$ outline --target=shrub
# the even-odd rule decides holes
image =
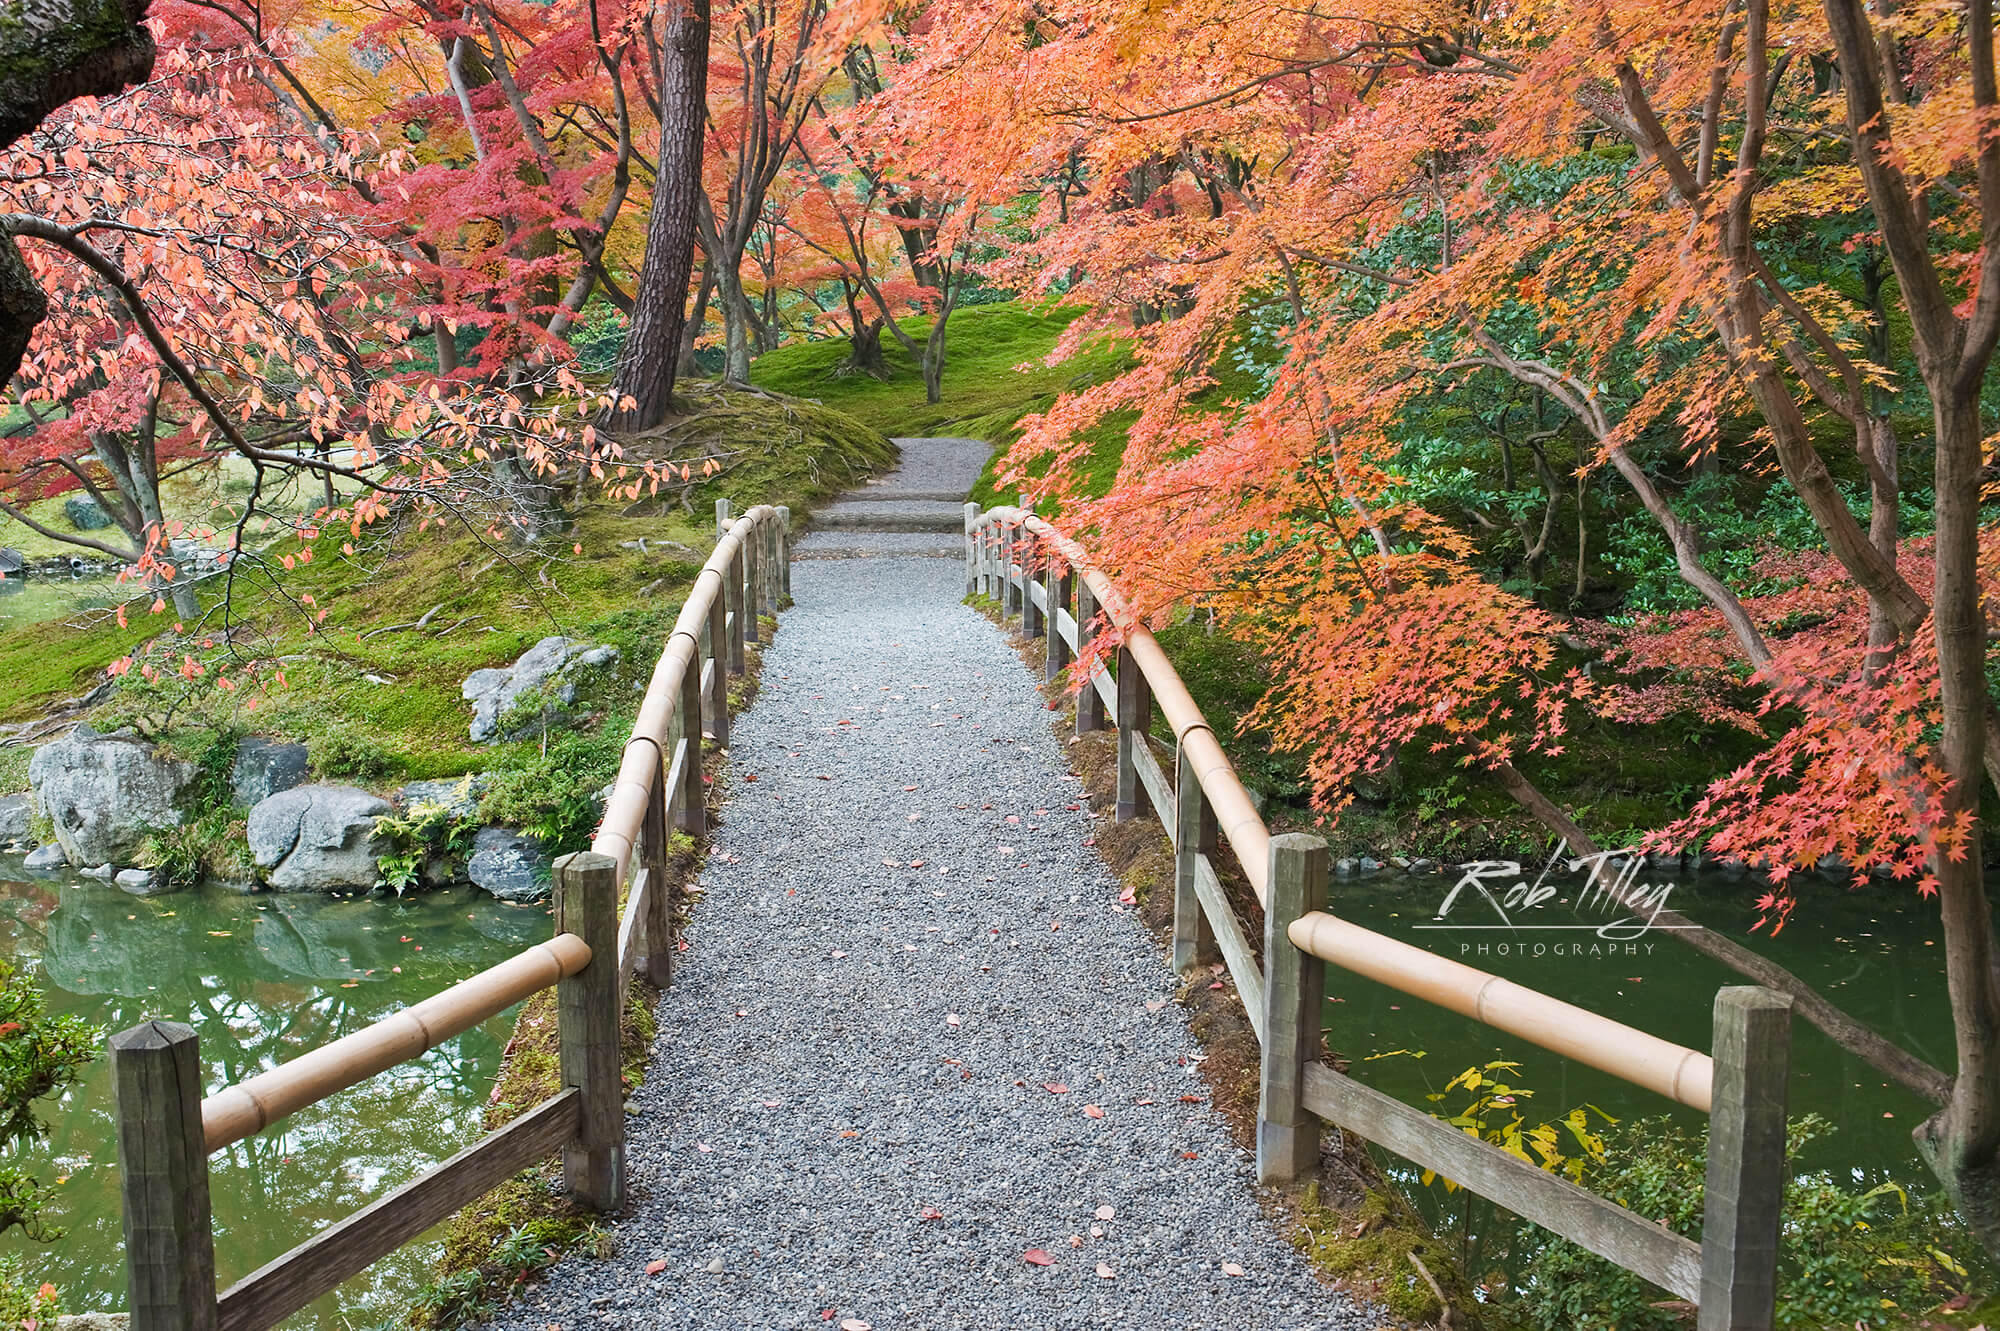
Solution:
[[[19,1227],[32,1239],[47,1241],[61,1236],[39,1218],[50,1191],[19,1164],[21,1150],[46,1136],[46,1125],[37,1113],[36,1104],[77,1081],[81,1068],[93,1058],[103,1031],[78,1017],[48,1015],[44,999],[29,976],[0,958],[0,1237]],[[6,1272],[0,1270],[0,1303],[5,1300]]]
[[[371,736],[345,727],[328,728],[311,746],[313,765],[318,775],[325,779],[364,782],[383,778],[394,769],[395,759],[391,751]]]
[[[1865,1330],[1906,1323],[1914,1312],[1952,1294],[1965,1278],[1965,1268],[1932,1240],[1942,1216],[1911,1205],[1903,1189],[1891,1181],[1869,1188],[1843,1185],[1827,1172],[1795,1174],[1786,1190],[1775,1325],[1801,1331],[1837,1326]],[[1611,1262],[1536,1230],[1544,1245],[1523,1270],[1523,1308],[1537,1327],[1575,1331],[1678,1331],[1683,1319],[1660,1291]],[[1586,1181],[1593,1191],[1691,1238],[1699,1239],[1705,1180],[1705,1140],[1664,1119],[1636,1122],[1616,1132],[1605,1165]],[[1833,1131],[1831,1122],[1809,1114],[1790,1124],[1788,1152],[1793,1156],[1808,1143]]]
[[[594,732],[551,732],[545,747],[530,741],[505,747],[500,766],[492,773],[480,808],[486,822],[515,826],[537,837],[553,854],[586,848],[602,813],[595,793],[614,778],[631,719],[613,715]]]

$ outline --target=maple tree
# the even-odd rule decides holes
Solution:
[[[1562,743],[1563,715],[1581,705],[1637,720],[1685,707],[1769,733],[1770,746],[1671,831],[1783,867],[1843,853],[1917,877],[1943,910],[1959,1058],[1949,1077],[1814,1001],[1806,1015],[1940,1105],[1918,1141],[1975,1231],[2000,1250],[2000,1011],[1978,855],[1981,772],[2000,771],[1985,660],[1981,397],[2000,315],[2000,175],[1989,5],[1901,7],[1725,0],[1697,6],[1373,4],[1354,14],[1209,2],[1167,10],[1112,2],[1064,12],[972,2],[935,7],[891,96],[923,130],[907,166],[1000,198],[1033,192],[1035,219],[997,271],[1086,307],[1058,356],[1095,337],[1126,348],[1129,367],[1029,419],[1010,466],[1031,499],[1053,503],[1131,590],[1143,614],[1203,603],[1273,657],[1279,678],[1258,719],[1305,751],[1328,810],[1414,741],[1487,771],[1553,829],[1582,833],[1515,760]],[[1498,379],[1554,408],[1580,437],[1579,472],[1609,468],[1650,519],[1701,610],[1698,634],[1603,624],[1627,676],[1587,687],[1561,673],[1548,617],[1484,577],[1476,545],[1413,468],[1432,398]],[[1713,567],[1705,514],[1678,501],[1666,456],[1702,475],[1743,438],[1741,420],[1770,455],[1824,555],[1813,569],[1770,570],[1793,594],[1768,594]],[[1903,529],[1915,403],[1930,416],[1932,503],[1918,544]],[[1091,450],[1110,426],[1128,439],[1111,492],[1091,491]],[[1523,554],[1545,559],[1559,488],[1541,467],[1542,522],[1518,527]],[[1837,603],[1800,634],[1801,586]]]

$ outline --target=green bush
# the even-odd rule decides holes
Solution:
[[[36,1111],[36,1104],[77,1081],[81,1068],[94,1057],[103,1031],[78,1017],[48,1015],[44,999],[30,977],[0,958],[0,1237],[19,1227],[32,1239],[49,1242],[61,1234],[39,1218],[51,1192],[20,1165],[22,1150],[46,1136],[46,1126]],[[0,1304],[5,1300],[6,1273],[0,1270]]]
[[[59,1294],[53,1285],[44,1283],[36,1285],[26,1273],[24,1263],[18,1254],[0,1254],[0,1326],[21,1331],[37,1331],[46,1327],[52,1328],[61,1312]]]
[[[377,859],[383,882],[399,895],[420,882],[425,864],[436,859],[461,864],[471,853],[479,822],[472,813],[459,811],[456,798],[452,803],[417,802],[401,813],[385,815],[376,820],[376,832],[390,841],[394,849]],[[460,785],[460,794],[469,793],[470,777]]]
[[[1936,1235],[1945,1218],[1912,1204],[1894,1182],[1865,1189],[1843,1185],[1828,1173],[1795,1174],[1786,1190],[1775,1325],[1790,1331],[1816,1331],[1833,1326],[1862,1330],[1906,1324],[1913,1313],[1952,1295],[1965,1278],[1964,1267],[1938,1245]],[[1679,1331],[1684,1320],[1663,1293],[1631,1273],[1568,1242],[1530,1231],[1546,1243],[1522,1271],[1523,1309],[1536,1327],[1565,1331]],[[1666,1120],[1647,1120],[1617,1130],[1605,1164],[1584,1181],[1589,1188],[1674,1231],[1699,1240],[1705,1184],[1705,1140]],[[1788,1154],[1833,1131],[1833,1125],[1819,1115],[1806,1115],[1790,1124]]]
[[[587,848],[601,814],[595,793],[614,778],[631,721],[630,715],[612,715],[591,732],[568,731],[550,732],[545,746],[531,740],[503,746],[481,804],[483,821],[517,827],[539,838],[552,854]]]
[[[386,777],[395,767],[394,755],[374,737],[346,727],[335,727],[329,729],[311,745],[312,761],[317,774],[325,779],[365,782]]]

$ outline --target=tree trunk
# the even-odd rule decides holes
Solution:
[[[708,309],[714,292],[713,265],[704,260],[701,279],[693,305],[682,334],[679,367],[679,375],[684,378],[696,377],[700,372],[697,356],[697,342],[704,328]]]
[[[694,250],[696,197],[702,189],[701,176],[711,0],[674,0],[667,16],[660,75],[662,117],[661,144],[645,252],[630,330],[613,383],[613,399],[631,406],[614,408],[605,421],[610,427],[627,431],[653,428],[667,416],[682,352],[688,289]]]
[[[862,320],[857,317],[850,338],[850,355],[838,371],[842,375],[864,374],[884,382],[889,380],[890,374],[881,343],[883,320]]]
[[[749,344],[751,316],[738,267],[726,257],[718,267],[717,295],[723,311],[725,332],[725,358],[723,377],[727,383],[747,384],[751,357]]]

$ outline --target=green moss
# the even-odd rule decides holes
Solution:
[[[1463,1289],[1453,1261],[1404,1203],[1382,1192],[1371,1191],[1355,1214],[1336,1212],[1321,1206],[1317,1184],[1309,1184],[1298,1204],[1299,1225],[1293,1242],[1314,1266],[1356,1292],[1380,1302],[1395,1317],[1411,1324],[1426,1325],[1437,1323],[1443,1310],[1438,1300],[1410,1258],[1413,1253],[1423,1263],[1454,1305],[1454,1313],[1474,1306],[1469,1292]],[[1452,1324],[1465,1325],[1456,1315]]]
[[[947,357],[941,403],[928,404],[919,368],[892,337],[883,340],[891,377],[885,383],[864,375],[839,375],[850,349],[844,338],[801,343],[770,352],[753,362],[750,378],[755,385],[833,405],[887,434],[902,436],[952,435],[1000,441],[1026,411],[1044,409],[1061,389],[1086,384],[1116,358],[1111,353],[1093,352],[1053,368],[1041,363],[1079,311],[1010,302],[963,308],[952,315],[947,335]],[[929,320],[918,319],[906,325],[918,339],[928,335]]]

